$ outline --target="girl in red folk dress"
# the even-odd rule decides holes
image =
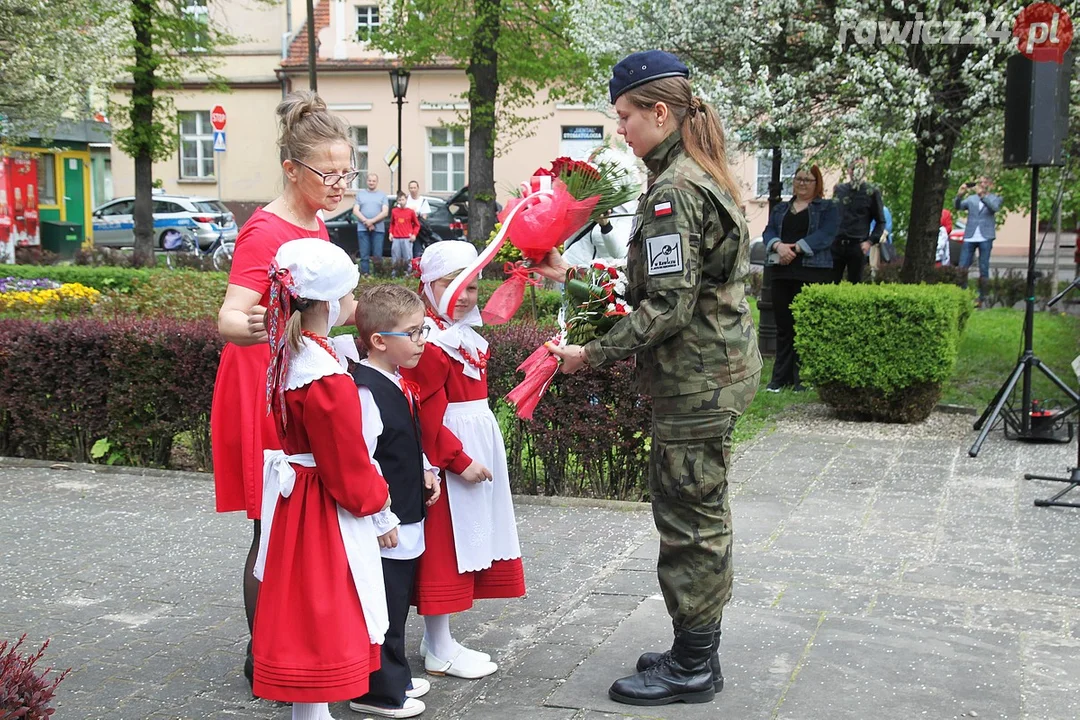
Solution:
[[[525,592],[524,578],[503,442],[496,419],[489,408],[486,369],[489,345],[472,327],[482,323],[477,307],[477,286],[474,280],[462,293],[449,318],[437,312],[438,303],[453,277],[476,262],[478,253],[469,242],[441,242],[427,247],[420,261],[421,293],[428,307],[425,323],[429,328],[428,341],[417,367],[401,372],[420,386],[420,412],[423,449],[430,462],[445,471],[444,493],[429,510],[424,526],[426,551],[419,558],[414,596],[418,614],[425,617],[425,632],[420,651],[428,674],[473,678],[485,677],[498,669],[488,654],[466,648],[455,641],[450,632],[449,614],[469,609],[476,599],[521,597]]]
[[[270,283],[266,272],[279,247],[286,241],[313,236],[329,241],[328,231],[316,212],[335,210],[356,173],[352,166],[352,153],[345,122],[329,113],[324,102],[312,93],[292,93],[276,108],[281,124],[279,146],[283,172],[284,193],[252,215],[239,234],[225,298],[219,313],[219,332],[227,342],[222,353],[215,385],[211,416],[211,429],[217,512],[244,511],[253,522],[253,536],[243,574],[243,592],[249,632],[253,622],[259,583],[251,572],[259,543],[263,457],[263,450],[280,448],[272,419],[266,414],[265,379],[270,358],[263,321]],[[354,306],[351,295],[338,313],[343,321],[352,317]],[[244,673],[251,682],[250,645]]]
[[[329,720],[328,703],[355,698],[368,692],[368,676],[380,667],[380,650],[388,620],[378,540],[371,516],[389,506],[388,486],[373,465],[362,442],[361,404],[338,347],[326,338],[332,303],[353,293],[359,273],[343,250],[313,237],[291,241],[281,246],[270,269],[272,281],[266,321],[271,353],[265,393],[283,450],[265,452],[262,512],[263,530],[254,571],[262,582],[253,633],[254,694],[263,698],[292,703],[292,720]]]

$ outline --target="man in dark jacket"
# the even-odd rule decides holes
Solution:
[[[834,189],[834,199],[840,215],[838,232],[832,248],[833,264],[833,281],[839,284],[845,277],[854,284],[861,281],[870,248],[879,243],[886,224],[882,198],[879,190],[865,181],[865,159],[859,158],[848,164],[849,182],[837,185]]]

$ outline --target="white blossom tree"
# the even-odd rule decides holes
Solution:
[[[125,38],[122,0],[82,0],[75,2],[56,0],[0,0],[0,112],[3,122],[0,132],[6,142],[23,138],[31,131],[47,134],[64,118],[81,119],[95,110],[89,102],[88,91],[94,87],[105,91],[114,77],[120,48]]]
[[[751,150],[777,141],[833,161],[875,152],[906,139],[915,143],[907,259],[901,278],[912,283],[924,279],[932,268],[940,210],[944,203],[949,166],[965,127],[999,110],[1004,100],[1004,61],[1016,44],[1009,39],[1013,19],[1023,3],[1009,0],[993,8],[967,0],[889,0],[883,4],[866,0],[783,0],[775,4],[726,0],[686,0],[676,5],[663,0],[593,0],[578,3],[575,15],[584,47],[617,54],[653,47],[669,49],[685,58],[696,72],[695,86],[726,116],[730,134]],[[969,142],[985,144],[988,152],[1000,152],[1001,133],[994,131],[985,136],[969,135]]]

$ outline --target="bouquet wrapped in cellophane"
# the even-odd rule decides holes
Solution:
[[[506,395],[506,400],[515,407],[516,414],[522,419],[531,420],[535,408],[553,380],[559,366],[559,359],[548,350],[549,345],[562,346],[569,344],[581,345],[604,334],[630,310],[625,300],[626,282],[616,267],[597,262],[587,268],[574,268],[568,273],[564,289],[563,303],[559,316],[560,331],[549,341],[534,351],[516,370],[525,373],[525,378]]]
[[[522,194],[509,201],[499,216],[502,227],[492,242],[497,249],[505,239],[521,251],[527,262],[507,269],[508,279],[491,297],[481,313],[486,323],[499,324],[507,322],[520,306],[528,279],[528,263],[539,263],[554,248],[560,245],[589,222],[616,207],[636,197],[640,190],[630,172],[618,162],[600,160],[593,164],[561,156],[551,163],[551,169],[538,168],[528,182],[521,185]]]

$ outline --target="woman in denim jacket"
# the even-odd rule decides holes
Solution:
[[[794,345],[794,320],[791,310],[791,303],[806,283],[830,283],[833,264],[831,247],[837,231],[839,214],[834,203],[823,198],[823,179],[819,167],[812,165],[799,167],[794,176],[794,195],[791,201],[778,203],[772,211],[763,238],[772,275],[772,300],[777,330],[777,348],[771,380],[766,389],[770,392],[778,392],[786,386],[798,391],[804,390],[799,378],[799,361]]]

